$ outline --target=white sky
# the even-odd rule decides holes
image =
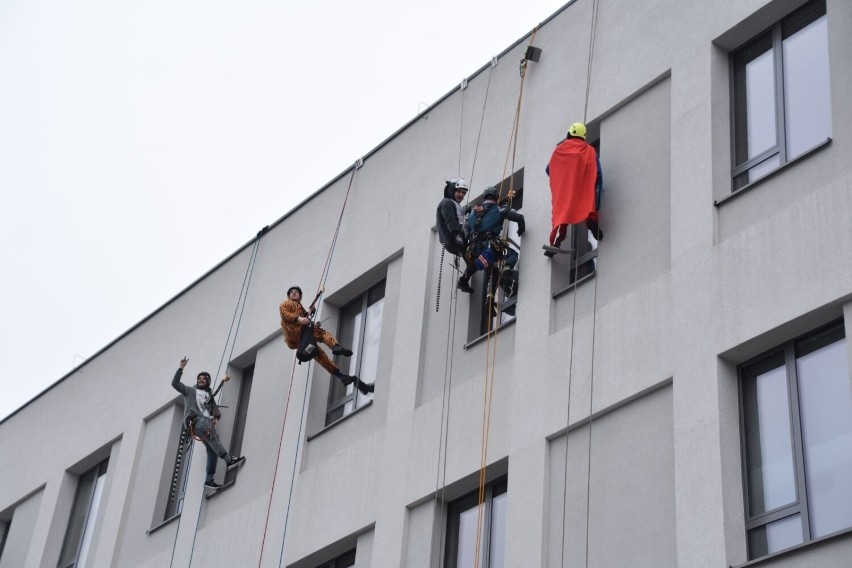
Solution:
[[[0,268],[0,358],[4,366],[0,383],[0,421],[165,302],[355,161],[416,115],[421,102],[431,104],[558,9],[568,0],[383,0],[315,2],[194,0],[130,2],[123,0],[5,0],[0,3]]]

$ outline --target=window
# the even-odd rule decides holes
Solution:
[[[164,515],[162,520],[167,520],[181,513],[185,495],[193,446],[192,439],[185,424],[183,424],[181,428],[177,449],[168,492],[168,499]]]
[[[479,491],[475,491],[449,505],[447,524],[447,543],[445,555],[445,567],[450,568],[473,568],[477,553],[477,527],[479,523]],[[505,478],[485,487],[479,547],[479,568],[502,568],[504,564],[504,553],[506,529],[507,481]]]
[[[490,269],[476,272],[471,279],[471,285],[474,291],[471,297],[471,316],[468,337],[470,342],[486,334],[515,319],[519,278],[521,239],[517,232],[517,223],[506,219],[503,224],[506,250],[504,257],[515,264],[512,269],[502,270],[499,264]],[[510,207],[520,213],[523,206],[523,181],[524,171],[522,167],[516,173],[495,185],[500,191],[498,198],[501,207]],[[471,202],[472,207],[481,204],[481,197]],[[515,191],[512,200],[508,199],[509,190]]]
[[[331,561],[318,566],[317,568],[349,568],[355,565],[356,551],[357,550],[353,549]]]
[[[3,553],[10,528],[11,524],[11,519],[4,519],[0,521],[0,560],[2,560]]]
[[[802,339],[788,343],[740,369],[747,542],[751,560],[852,526],[852,450],[852,391],[849,380],[846,340],[842,321]]]
[[[817,0],[809,3],[788,16],[732,54],[733,141],[734,147],[733,191],[736,191],[826,141],[831,135],[829,75],[826,8],[825,0]]]
[[[375,380],[378,367],[378,360],[386,282],[382,281],[342,308],[340,312],[340,323],[337,338],[342,345],[351,347],[354,354],[350,357],[337,357],[336,362],[342,373],[357,376],[369,383]],[[357,390],[355,383],[345,386],[336,378],[331,377],[331,386],[329,392],[329,400],[326,416],[326,425],[331,424],[372,400],[372,395],[366,395]]]
[[[108,461],[105,460],[79,477],[78,483],[70,518],[62,547],[58,568],[72,568],[85,565],[87,561],[105,483]]]
[[[239,383],[239,393],[237,399],[236,409],[233,417],[234,421],[234,425],[230,443],[228,446],[229,452],[232,456],[241,456],[242,444],[247,416],[255,366],[252,364],[243,370],[241,379]],[[240,468],[237,468],[227,471],[223,485],[226,485],[235,481]]]

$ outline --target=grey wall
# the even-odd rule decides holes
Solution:
[[[680,566],[694,568],[743,564],[746,559],[736,366],[748,359],[839,317],[852,311],[852,189],[850,117],[852,6],[841,0],[828,0],[833,142],[730,200],[729,52],[796,6],[801,0],[700,2],[599,0],[586,122],[599,138],[605,178],[597,275],[554,297],[567,260],[539,254],[550,230],[550,193],[544,167],[569,123],[583,119],[593,0],[577,0],[545,24],[535,35],[543,57],[528,67],[514,169],[524,168],[524,234],[517,319],[488,340],[469,343],[475,299],[455,292],[456,273],[444,257],[440,309],[435,312],[440,255],[433,228],[444,181],[461,174],[471,182],[471,198],[502,178],[519,86],[518,67],[526,39],[406,126],[354,173],[346,172],[280,221],[261,239],[235,342],[225,342],[252,252],[252,242],[0,425],[0,454],[17,458],[0,472],[0,512],[14,510],[14,521],[0,566],[55,567],[80,473],[109,456],[106,491],[95,530],[92,566],[166,566],[170,564],[276,566],[284,545],[284,566],[310,568],[357,547],[356,566],[435,566],[441,554],[445,504],[477,488],[482,462],[488,480],[508,475],[506,566],[557,566],[564,551],[570,566],[586,566],[586,521],[588,517],[588,566]],[[330,376],[317,366],[296,365],[281,336],[277,307],[289,285],[299,284],[311,297],[350,181],[351,189],[319,318],[336,330],[339,309],[382,278],[387,279],[378,371],[373,401],[331,427],[324,425]],[[198,445],[181,518],[161,524],[181,413],[169,380],[182,356],[190,356],[186,382],[202,369],[236,377],[223,394],[222,440],[229,444],[241,369],[256,365],[242,451],[248,458],[234,485],[206,500],[202,491],[204,450]],[[842,566],[852,537],[840,535],[764,562],[768,566]]]

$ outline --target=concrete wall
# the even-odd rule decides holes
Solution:
[[[469,342],[474,299],[454,291],[457,276],[436,245],[434,211],[445,181],[460,174],[471,181],[471,197],[512,173],[503,167],[519,89],[518,66],[526,39],[419,117],[366,159],[362,168],[342,175],[181,294],[0,425],[0,455],[16,457],[0,471],[0,512],[14,519],[0,566],[55,567],[74,498],[77,476],[107,457],[110,461],[89,566],[279,565],[310,568],[356,547],[356,567],[439,566],[447,503],[477,488],[483,451],[488,481],[508,475],[506,566],[637,566],[718,567],[746,563],[737,376],[739,363],[837,318],[852,319],[852,119],[850,111],[852,6],[842,0],[828,0],[832,109],[832,142],[730,200],[729,52],[797,6],[801,0],[699,2],[599,0],[586,121],[599,141],[605,184],[597,274],[563,291],[567,257],[546,258],[539,253],[550,229],[550,198],[544,166],[570,123],[583,118],[593,0],[576,0],[538,30],[534,44],[543,50],[541,62],[529,64],[514,169],[524,169],[523,238],[517,319],[489,340]],[[351,189],[320,315],[328,329],[336,329],[340,308],[383,278],[386,284],[379,362],[372,402],[332,426],[324,423],[330,376],[317,366],[296,365],[280,334],[277,307],[289,285],[299,284],[311,297],[350,181]],[[182,413],[169,382],[182,355],[190,356],[185,382],[201,370],[236,376],[223,393],[222,438],[229,445],[241,370],[255,365],[242,452],[249,457],[235,484],[207,499],[202,491],[204,451],[196,447],[183,514],[164,523],[165,501]],[[845,533],[763,561],[764,566],[843,566],[852,541]],[[255,245],[257,256],[235,341],[226,340]]]

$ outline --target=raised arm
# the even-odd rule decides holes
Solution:
[[[188,358],[185,357],[180,360],[179,367],[175,373],[171,383],[173,388],[183,395],[187,395],[187,390],[186,386],[182,384],[180,380],[182,376],[183,371],[185,367],[188,362]]]

